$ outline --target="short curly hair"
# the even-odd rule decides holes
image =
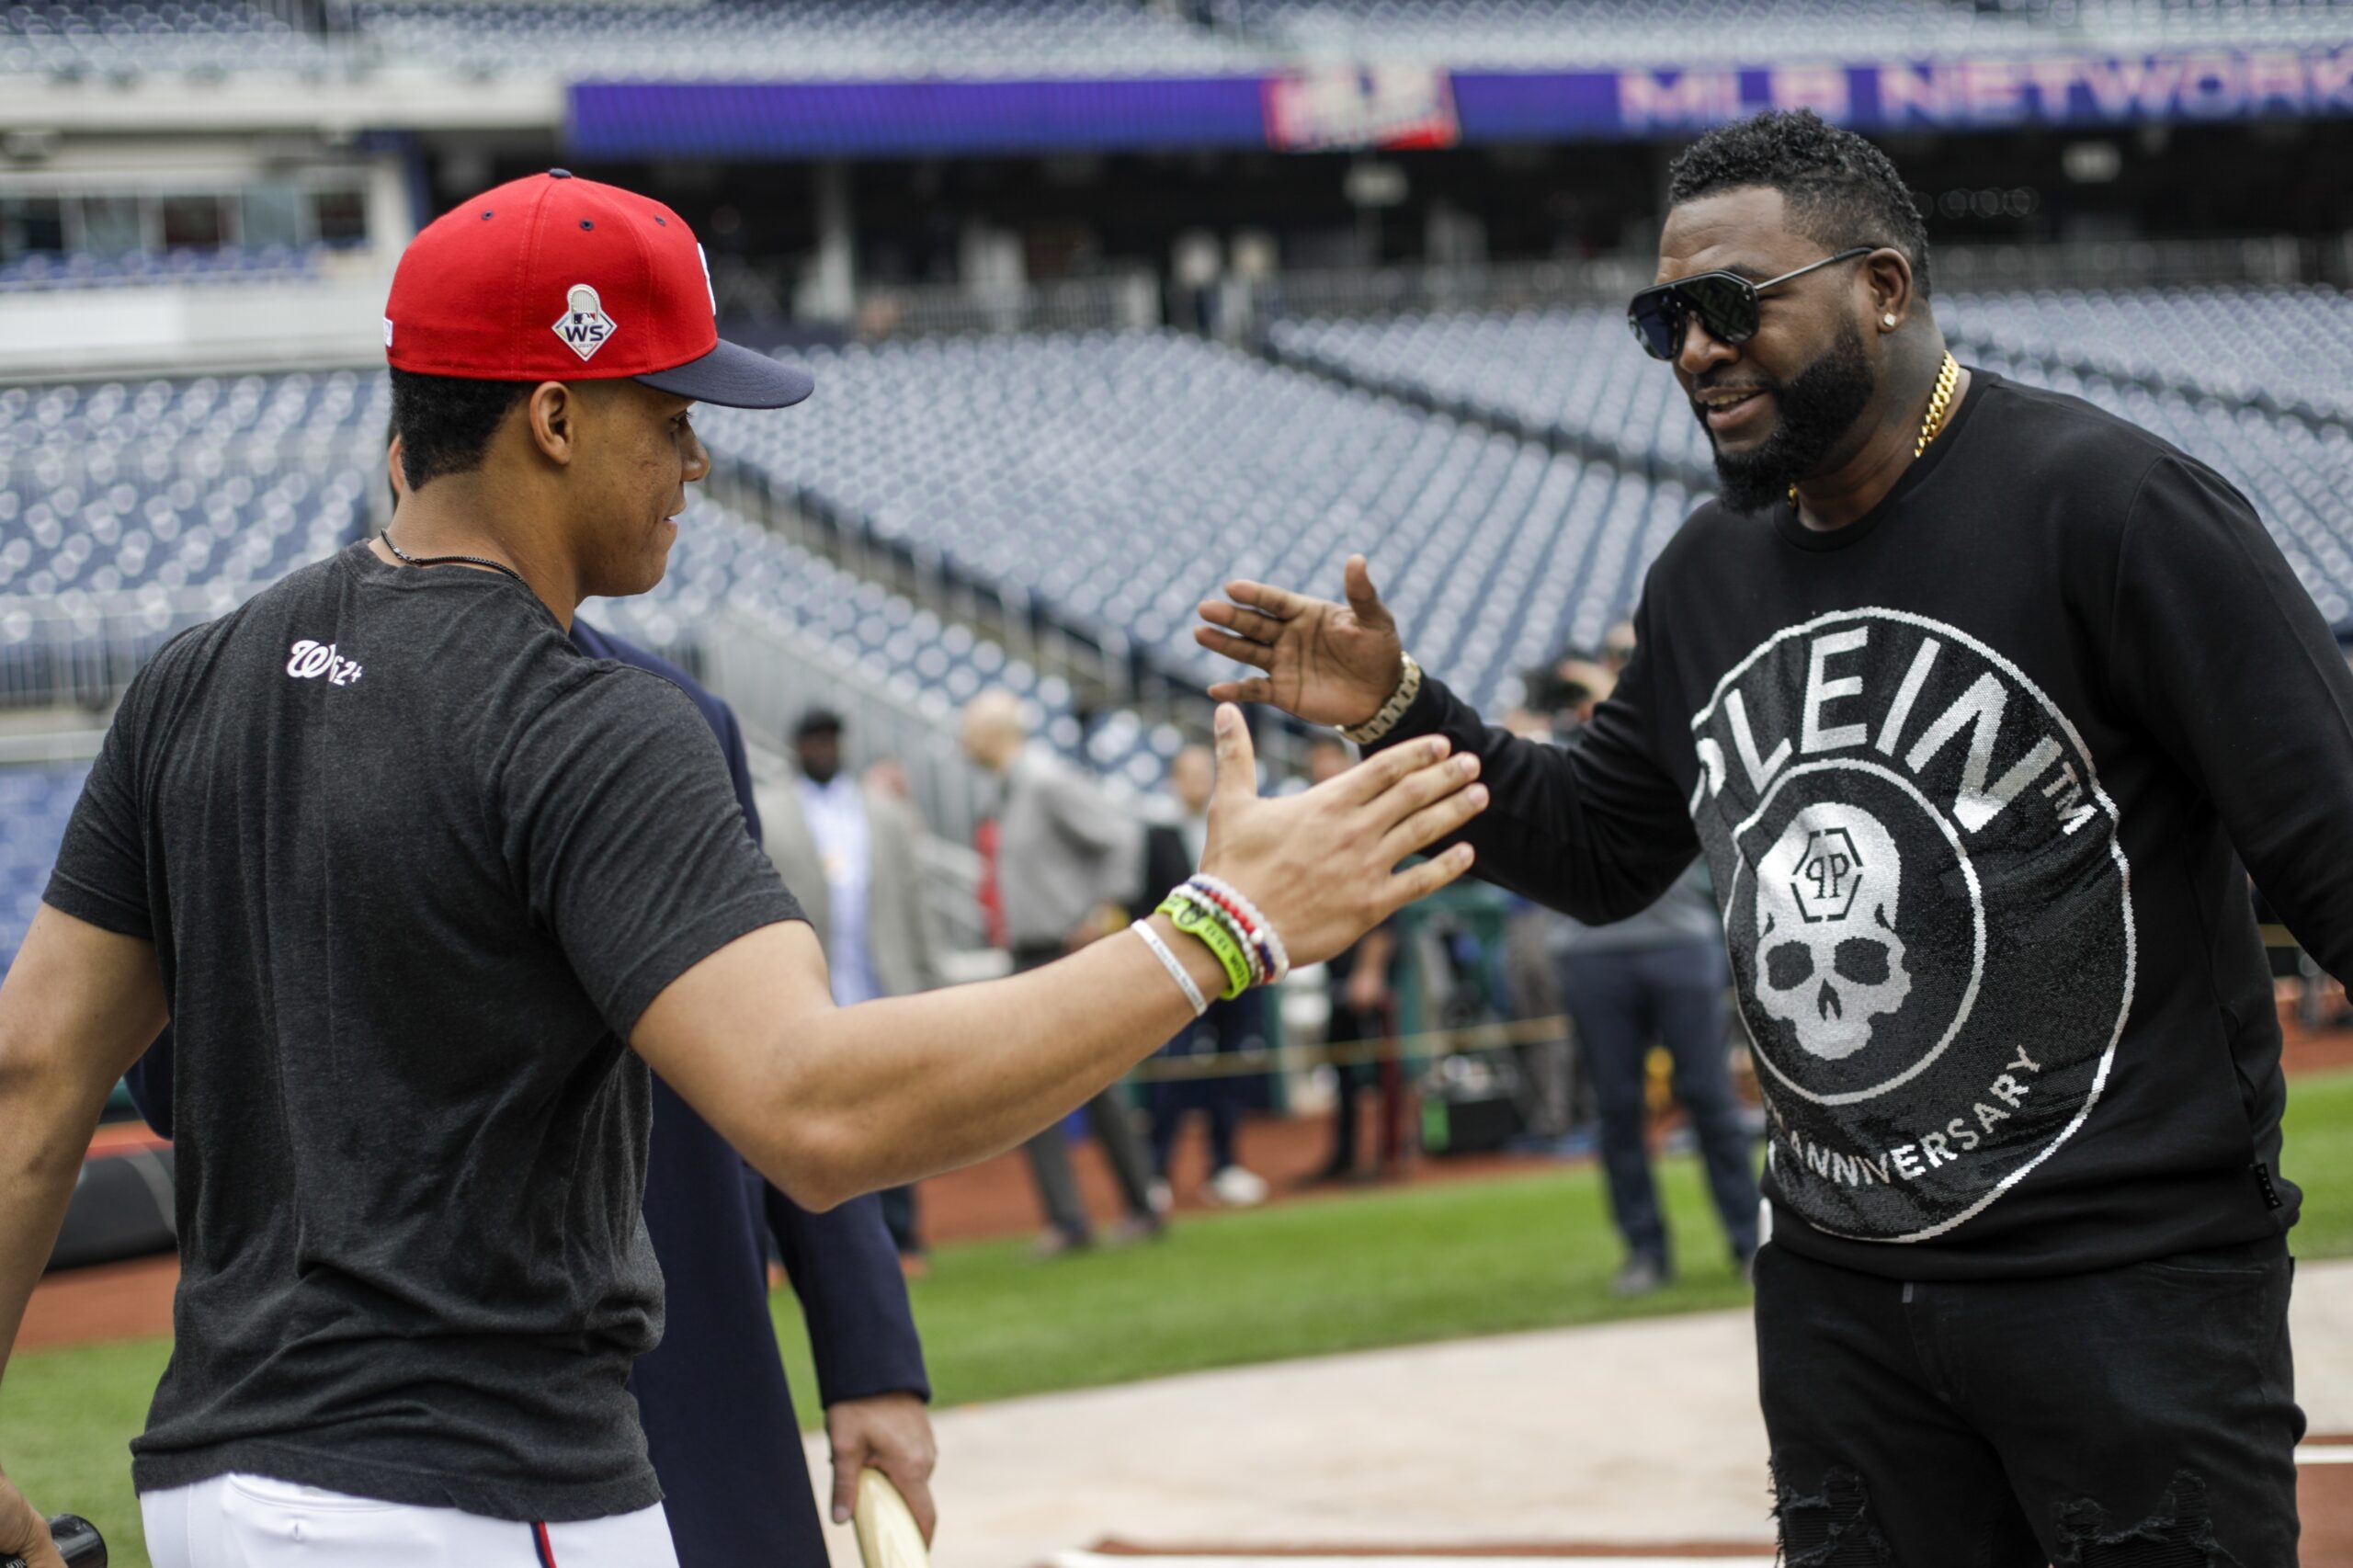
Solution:
[[[444,474],[469,472],[481,467],[497,426],[532,391],[537,383],[455,378],[394,369],[391,373],[392,414],[392,428],[400,437],[402,472],[410,490],[417,490]]]
[[[1864,137],[1826,122],[1811,110],[1769,111],[1707,131],[1670,165],[1667,196],[1670,207],[1730,189],[1761,186],[1782,191],[1793,226],[1833,250],[1865,243],[1900,250],[1910,262],[1915,291],[1925,300],[1929,294],[1929,255],[1925,225],[1907,186],[1887,155]]]

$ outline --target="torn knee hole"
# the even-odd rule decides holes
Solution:
[[[1864,1487],[1858,1471],[1836,1466],[1825,1472],[1819,1492],[1802,1492],[1789,1483],[1776,1465],[1774,1514],[1779,1528],[1779,1562],[1788,1568],[1890,1568],[1888,1547],[1870,1517]]]
[[[2154,1512],[2142,1521],[2121,1528],[2115,1527],[2107,1510],[2092,1499],[2081,1499],[2057,1507],[2057,1531],[2062,1546],[2057,1568],[2237,1568],[2237,1560],[2215,1540],[2204,1482],[2194,1473],[2184,1470],[2175,1475]]]

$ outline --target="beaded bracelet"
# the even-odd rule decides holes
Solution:
[[[1287,976],[1290,964],[1286,949],[1276,928],[1248,898],[1225,880],[1208,873],[1197,873],[1188,883],[1221,899],[1242,920],[1261,949],[1266,960],[1267,983],[1278,983]]]
[[[1234,902],[1223,894],[1199,884],[1199,879],[1193,879],[1178,890],[1179,894],[1198,903],[1206,903],[1231,934],[1241,943],[1251,962],[1254,984],[1267,983],[1272,979],[1273,960],[1271,952],[1259,934]]]
[[[1155,912],[1168,916],[1179,930],[1203,942],[1218,959],[1229,983],[1221,995],[1229,1001],[1250,988],[1256,978],[1254,960],[1245,942],[1227,926],[1222,910],[1181,887],[1171,892]]]

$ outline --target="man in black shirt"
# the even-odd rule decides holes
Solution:
[[[1483,757],[1495,806],[1467,832],[1486,877],[1591,923],[1629,916],[1705,854],[1768,1108],[1768,1244],[1756,1263],[1762,1391],[1789,1562],[2010,1566],[2140,1560],[2281,1568],[2295,1562],[2295,1408],[2285,1319],[2298,1190],[2280,1175],[2280,1036],[2242,861],[2333,974],[2353,970],[2353,687],[2315,608],[2244,498],[2202,463],[2087,403],[1958,368],[1929,315],[1927,244],[1902,177],[1870,144],[1805,114],[1764,116],[1704,136],[1674,168],[1658,278],[1630,312],[1711,432],[1724,494],[1695,513],[1650,571],[1630,667],[1574,745],[1555,751],[1494,730],[1411,662],[1358,558],[1347,566],[1345,606],[1238,582],[1199,639],[1267,673],[1211,689],[1346,726],[1377,747],[1438,733]],[[2152,1543],[2146,1558],[2096,1557],[2109,1538]]]
[[[626,1375],[662,1328],[662,1287],[641,1214],[652,1069],[779,1187],[813,1209],[1006,1150],[1120,1077],[1228,983],[1217,954],[1163,915],[1040,971],[984,986],[836,1009],[815,937],[744,826],[713,733],[681,691],[658,675],[585,655],[565,634],[584,597],[642,592],[659,580],[688,486],[710,466],[687,415],[698,399],[776,407],[808,394],[806,375],[718,341],[699,247],[674,211],[557,171],[491,190],[429,225],[403,256],[384,321],[409,494],[392,538],[357,544],[169,643],[131,683],[90,775],[41,909],[0,990],[0,1354],[13,1342],[108,1090],[169,1019],[175,1029],[180,1277],[175,1350],[133,1460],[158,1568],[309,1540],[341,1563],[674,1562]],[[1298,799],[1259,801],[1239,712],[1218,712],[1219,783],[1207,856],[1306,963],[1468,868],[1468,848],[1392,871],[1483,805],[1475,766],[1433,738]],[[38,1514],[0,1479],[0,1553],[59,1568]]]

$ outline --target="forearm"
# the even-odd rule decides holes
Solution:
[[[928,1399],[931,1391],[904,1275],[877,1198],[870,1196],[847,1202],[824,1214],[811,1214],[771,1186],[765,1187],[767,1215],[806,1320],[822,1401],[827,1405],[897,1392]]]
[[[1672,781],[1631,744],[1631,715],[1608,708],[1574,746],[1561,747],[1532,742],[1489,724],[1438,681],[1430,677],[1394,731],[1367,749],[1380,751],[1418,735],[1444,734],[1456,751],[1476,754],[1493,801],[1488,810],[1431,852],[1459,840],[1470,844],[1478,855],[1474,875],[1593,925],[1621,919],[1653,903],[1697,854],[1696,836]]]
[[[793,1087],[801,1119],[835,1149],[827,1164],[848,1192],[863,1192],[919,1179],[1010,1149],[1112,1084],[1191,1020],[1189,1001],[1141,938],[1124,936],[1095,944],[1069,959],[1001,981],[877,1002],[829,1015]],[[1225,980],[1209,949],[1156,915],[1154,926],[1206,996],[1215,994]]]
[[[114,934],[44,905],[37,915],[0,989],[0,1369],[4,1369],[32,1290],[45,1269],[100,1111],[110,1088],[168,1021],[153,948],[144,940]]]
[[[0,1372],[4,1372],[31,1293],[47,1267],[104,1098],[103,1086],[96,1096],[59,1074],[8,1064],[0,1050]]]
[[[640,1023],[639,1042],[659,1069],[763,1174],[803,1207],[822,1210],[858,1194],[916,1180],[1009,1149],[1108,1086],[1193,1017],[1190,1002],[1142,938],[1122,934],[1055,963],[1006,979],[840,1008],[814,1005],[780,1017],[763,1004],[776,994],[774,964],[806,961],[819,972],[801,992],[822,997],[822,967],[804,926],[757,931],[711,957],[699,1006],[710,1009],[685,1028],[772,1040],[745,1079],[713,1071],[706,1058],[665,1053],[667,993]],[[1209,949],[1155,915],[1153,926],[1205,996],[1216,994],[1225,979]]]

